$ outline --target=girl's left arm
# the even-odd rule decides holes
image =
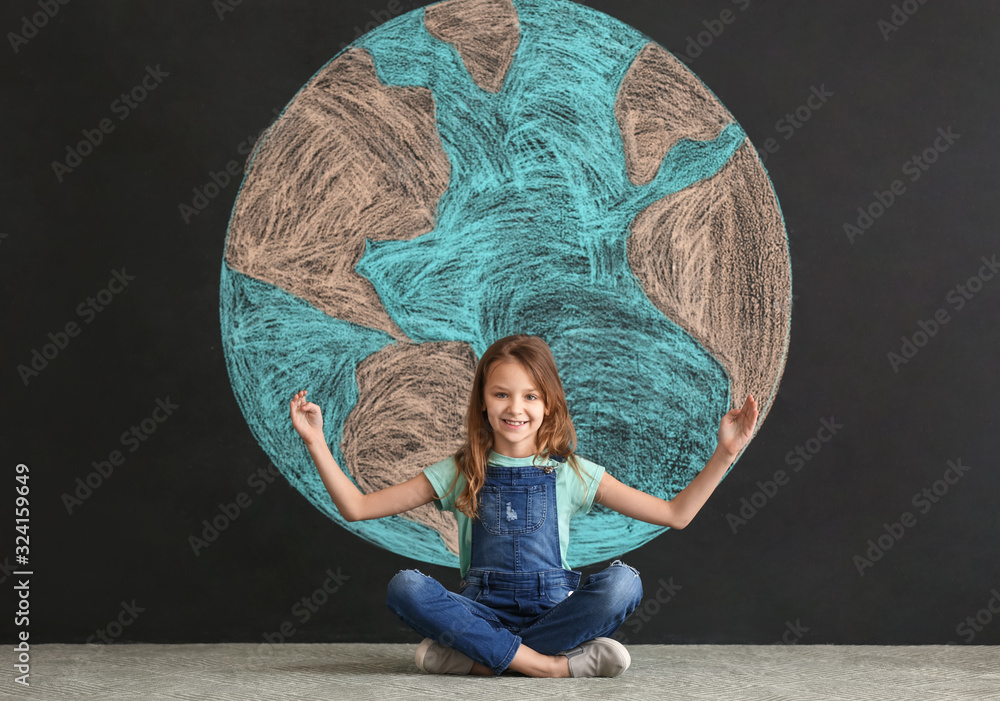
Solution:
[[[741,409],[733,409],[721,419],[719,431],[719,440],[715,451],[705,466],[686,488],[669,501],[664,500],[624,484],[605,472],[595,495],[595,501],[626,516],[647,522],[682,530],[694,517],[707,501],[733,461],[752,435],[758,414],[757,405],[751,394]]]

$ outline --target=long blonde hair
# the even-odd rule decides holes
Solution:
[[[494,445],[494,435],[485,410],[479,408],[485,404],[485,381],[494,365],[509,361],[519,362],[538,390],[549,413],[545,416],[536,436],[536,455],[541,457],[544,463],[552,454],[564,458],[583,482],[582,467],[575,453],[577,439],[575,429],[569,414],[564,391],[551,350],[541,337],[519,334],[500,339],[491,345],[478,362],[466,415],[466,441],[453,455],[459,470],[447,494],[455,488],[460,473],[466,477],[466,485],[455,501],[455,506],[470,519],[478,518],[479,493],[485,481],[487,458]]]

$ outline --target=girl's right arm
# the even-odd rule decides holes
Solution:
[[[362,493],[336,463],[325,440],[322,429],[322,417],[318,405],[305,401],[306,390],[302,390],[292,399],[290,409],[293,425],[305,443],[316,465],[325,486],[342,516],[348,521],[367,520],[397,514],[430,502],[436,495],[430,482],[422,472],[407,481],[367,494]]]

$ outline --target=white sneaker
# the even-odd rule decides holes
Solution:
[[[626,647],[617,641],[607,637],[599,637],[584,642],[570,650],[556,653],[568,657],[570,677],[615,677],[624,672],[630,666],[631,660]]]
[[[430,638],[426,638],[418,645],[415,655],[415,664],[421,671],[433,674],[470,674],[474,661],[459,651],[443,645]]]

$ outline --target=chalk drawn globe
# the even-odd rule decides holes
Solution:
[[[577,452],[631,486],[669,500],[697,474],[715,449],[719,419],[751,393],[758,399],[762,425],[777,391],[786,356],[791,313],[791,274],[783,216],[768,176],[742,128],[708,88],[672,54],[642,33],[605,14],[565,0],[450,0],[401,14],[354,41],[314,74],[259,140],[250,159],[229,221],[220,284],[221,331],[232,390],[257,442],[292,485],[340,527],[384,549],[428,563],[458,566],[458,533],[453,515],[429,504],[386,518],[349,523],[340,515],[288,416],[289,400],[301,388],[323,409],[325,435],[336,461],[364,493],[399,483],[452,453],[464,439],[463,417],[477,360],[495,339],[521,332],[542,336],[554,352],[578,435]],[[596,563],[635,549],[667,530],[598,506],[574,520],[568,559],[574,568]]]

